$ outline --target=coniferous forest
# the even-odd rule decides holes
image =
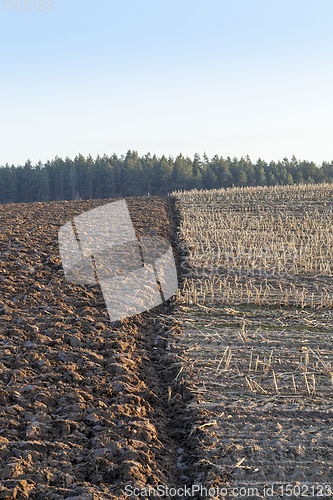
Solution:
[[[141,196],[146,195],[158,195],[165,196],[173,190],[207,189],[236,186],[259,186],[289,185],[301,183],[310,183],[333,182],[333,162],[324,162],[319,166],[313,162],[297,160],[294,156],[289,161],[286,157],[281,161],[267,163],[259,158],[254,164],[248,156],[239,159],[215,155],[211,160],[204,154],[202,158],[197,154],[191,159],[180,154],[176,158],[163,156],[159,158],[149,153],[140,157],[137,152],[129,150],[126,155],[98,156],[94,160],[90,155],[86,158],[79,153],[73,160],[69,158],[63,159],[56,156],[53,160],[33,165],[29,160],[22,166],[6,165],[0,167],[0,203],[21,203],[67,200]]]

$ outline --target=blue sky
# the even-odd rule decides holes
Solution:
[[[34,3],[30,0],[30,12],[24,12],[23,7],[28,5],[28,0],[11,0],[14,11],[9,11],[8,0],[0,4],[0,164],[23,164],[28,158],[34,163],[60,156],[125,154],[128,149],[134,149],[141,155],[149,152],[158,156],[183,154],[192,157],[194,153],[238,157],[249,155],[253,159],[278,160],[284,157],[313,160],[317,163],[333,160],[333,63],[333,4],[332,0],[199,0],[100,0],[95,2],[84,0],[53,0],[53,10],[46,11],[52,5],[45,0],[44,12],[34,11]],[[42,0],[36,0],[37,9],[43,6]]]

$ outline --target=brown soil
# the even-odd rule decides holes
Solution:
[[[178,368],[173,355],[167,351],[168,336],[175,334],[167,316],[172,307],[171,301],[150,311],[111,326],[99,286],[77,285],[65,281],[60,259],[57,236],[59,228],[76,215],[114,200],[83,201],[1,205],[0,210],[1,233],[0,238],[0,412],[0,499],[21,499],[78,500],[124,498],[126,484],[139,487],[163,485],[173,486],[187,478],[179,478],[180,451],[193,425],[192,413],[187,410],[185,402],[192,397],[185,385],[176,381]],[[155,197],[126,199],[137,236],[161,235],[174,243],[176,229],[170,201]],[[187,452],[193,462],[196,457],[188,441]]]

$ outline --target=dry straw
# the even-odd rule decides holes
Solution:
[[[227,305],[238,304],[273,305],[319,308],[333,306],[333,284],[320,283],[319,288],[313,277],[333,275],[333,208],[331,202],[333,194],[333,184],[305,185],[262,187],[176,192],[172,193],[182,216],[178,239],[180,247],[191,250],[184,259],[184,268],[189,274],[177,299],[190,303],[201,303],[219,302]],[[305,277],[311,277],[311,282],[304,283]]]

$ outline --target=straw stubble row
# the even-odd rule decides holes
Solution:
[[[178,292],[178,299],[191,303],[203,303],[218,301],[225,304],[281,305],[295,307],[333,307],[333,208],[331,204],[333,186],[328,184],[263,188],[240,188],[176,193],[176,202],[181,215],[181,222],[178,238],[179,244],[189,253],[183,257],[183,273],[186,278],[182,290]]]

